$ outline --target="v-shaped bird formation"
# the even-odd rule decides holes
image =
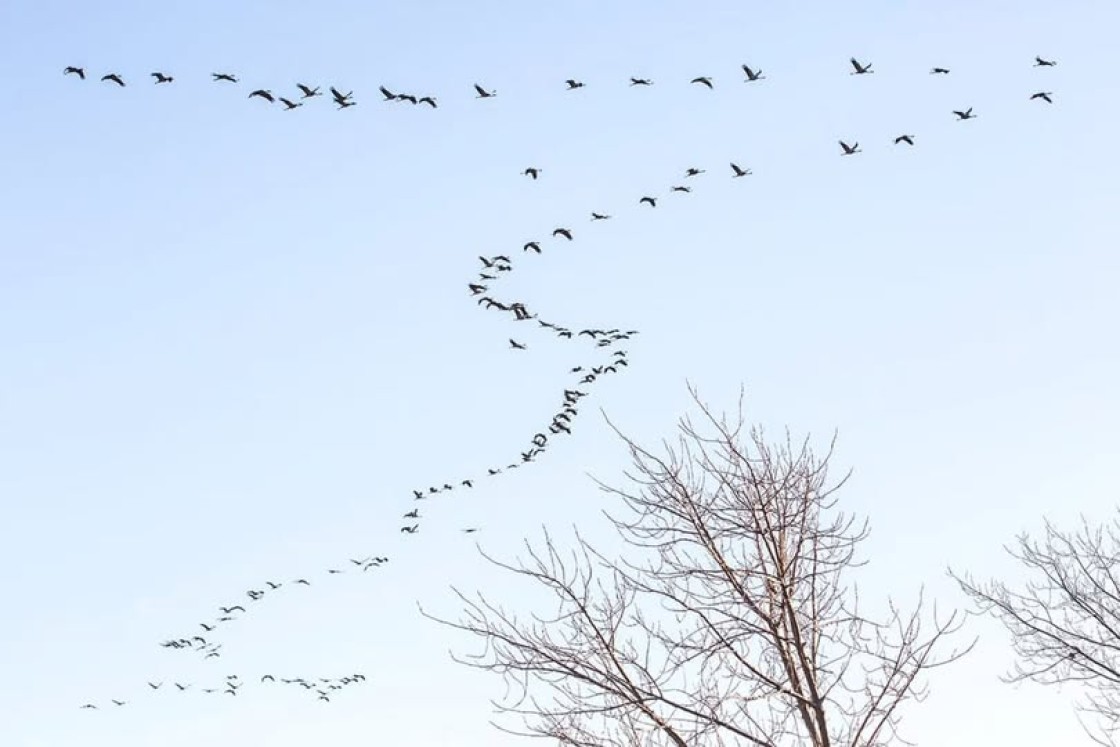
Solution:
[[[515,270],[514,252],[478,257],[481,266],[465,287],[480,308],[509,315],[511,321],[523,326],[508,339],[508,350],[520,354],[536,347],[535,332],[570,342],[584,341],[599,357],[570,367],[571,384],[562,390],[550,422],[541,424],[526,441],[524,450],[480,468],[479,474],[463,475],[414,488],[399,516],[401,535],[419,535],[432,499],[450,491],[471,489],[483,481],[535,462],[557,438],[571,435],[581,401],[603,376],[622,372],[630,363],[628,351],[618,346],[639,334],[639,330],[602,327],[580,329],[543,317],[526,302],[498,295],[503,280]],[[164,649],[190,652],[207,660],[222,658],[224,645],[218,640],[225,626],[236,623],[277,592],[306,589],[333,577],[366,573],[389,564],[389,557],[379,554],[355,556],[317,573],[284,581],[266,580],[244,591],[243,597],[216,607],[213,617],[195,624],[195,628],[161,642]],[[691,166],[666,188],[667,194],[640,194],[630,203],[636,210],[662,210],[673,201],[693,194],[707,169]],[[343,677],[310,679],[261,676],[259,684],[269,683],[298,688],[326,703],[342,688],[365,681],[364,675],[356,674]],[[320,87],[297,82],[294,92],[275,93],[273,88],[254,88],[245,97],[292,112],[319,98],[328,98]],[[521,255],[540,255],[552,245],[576,241],[583,231],[565,223],[542,231],[542,236],[521,242]],[[235,674],[196,689],[192,683],[146,683],[151,691],[167,689],[236,696],[243,683]],[[377,87],[384,103],[406,103],[431,110],[440,108],[435,95],[400,92],[381,84]],[[330,100],[338,111],[357,106],[354,92],[328,85]],[[762,69],[743,64],[741,81],[752,85],[768,80]],[[217,86],[239,86],[237,74],[213,71],[209,79]],[[100,76],[99,81],[124,90],[130,79],[112,70]],[[711,74],[692,77],[686,84],[712,92],[718,84]],[[850,58],[850,76],[874,75],[872,63]],[[751,168],[729,160],[727,178],[736,179],[753,175]],[[858,141],[840,139],[840,156],[852,156],[863,152]],[[528,166],[519,174],[533,184],[547,174],[541,166]],[[150,72],[152,85],[165,86],[178,80],[166,71]],[[599,205],[588,213],[590,225],[614,218]],[[498,97],[498,91],[475,83],[473,89],[476,100]],[[950,112],[959,122],[978,118],[972,106]],[[893,145],[914,146],[918,136],[904,132],[893,139]],[[1053,104],[1053,92],[1038,91],[1025,98]],[[67,66],[63,72],[84,81],[87,77],[85,67]],[[628,87],[651,87],[655,81],[644,77],[630,77]],[[573,77],[564,81],[565,90],[575,92],[589,87]],[[1058,63],[1038,56],[1033,67],[1052,68]],[[936,66],[928,74],[936,76],[950,75],[950,68]],[[108,707],[127,706],[132,700],[110,699]],[[465,535],[478,533],[480,526],[460,528]],[[82,709],[99,710],[98,703],[85,703]]]

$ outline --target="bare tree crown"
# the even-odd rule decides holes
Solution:
[[[621,434],[633,458],[627,490],[601,486],[615,497],[620,508],[608,517],[625,544],[622,558],[608,558],[577,534],[575,549],[563,553],[546,530],[542,549],[527,544],[528,558],[513,564],[487,559],[545,589],[556,601],[555,614],[519,616],[483,597],[458,594],[466,609],[458,623],[432,618],[482,639],[486,649],[459,661],[504,675],[512,688],[496,707],[525,723],[519,733],[579,746],[710,745],[873,747],[899,741],[896,729],[902,703],[923,697],[919,674],[962,656],[969,647],[940,654],[944,639],[958,630],[963,620],[955,612],[923,635],[921,606],[906,614],[891,604],[887,620],[872,621],[858,612],[858,595],[844,576],[859,564],[854,555],[868,528],[835,509],[837,488],[826,476],[832,450],[818,458],[805,441],[796,448],[789,438],[772,445],[758,428],[745,429],[741,401],[738,420],[717,419],[690,389],[708,427],[705,433],[683,418],[677,444],[658,457]]]

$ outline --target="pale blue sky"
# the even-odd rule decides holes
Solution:
[[[486,724],[502,682],[453,665],[447,649],[473,646],[420,619],[415,604],[454,617],[450,583],[516,604],[533,601],[485,565],[460,527],[479,524],[485,549],[506,558],[543,525],[601,536],[603,498],[584,473],[619,480],[625,455],[596,411],[601,406],[629,434],[656,443],[687,406],[686,376],[715,407],[731,407],[743,382],[754,420],[826,439],[839,429],[838,469],[856,469],[844,495],[873,524],[862,587],[872,605],[889,593],[909,598],[923,581],[943,605],[961,604],[944,567],[1014,573],[999,549],[1019,531],[1084,513],[1103,518],[1114,503],[1120,294],[1116,70],[1116,2],[797,3],[797,8],[741,2],[400,3],[386,9],[363,2],[37,2],[0,9],[0,63],[7,72],[1,129],[3,232],[0,260],[0,497],[0,578],[6,601],[0,624],[0,737],[5,747],[370,744],[487,746],[513,743]],[[588,360],[588,346],[555,340],[474,306],[465,289],[481,254],[517,253],[507,294],[568,325],[638,328],[626,374],[605,380],[585,402],[573,439],[560,439],[539,464],[429,504],[419,537],[397,533],[413,487],[476,476],[510,458],[553,412],[570,367]],[[978,621],[981,646],[970,659],[933,677],[931,698],[908,712],[906,735],[926,746],[1085,744],[1064,693],[998,683],[1010,655],[998,628]],[[249,687],[237,698],[147,691],[150,678],[207,684],[230,674],[320,677],[365,672],[369,682],[324,705],[295,692]],[[265,582],[304,576],[315,585],[268,597],[229,629],[218,664],[157,647]],[[287,114],[245,95],[256,86],[292,92],[297,81],[353,89],[359,106],[339,113],[324,100]],[[378,572],[323,578],[324,569],[370,553],[393,558]],[[377,85],[439,97],[439,110],[380,102]],[[577,239],[529,258],[520,245],[569,224]],[[667,194],[689,165],[708,169],[687,196]],[[849,56],[874,62],[875,76],[849,76]],[[744,85],[739,64],[764,68],[766,82]],[[130,705],[87,713],[77,705],[116,698]],[[837,139],[859,140],[865,153],[841,159]],[[239,87],[211,83],[210,72],[239,73]],[[958,124],[949,111],[972,105],[980,118]],[[755,170],[749,179],[730,180],[730,160]],[[89,81],[61,76],[65,65],[85,65]],[[473,82],[499,90],[494,100],[475,100]],[[127,78],[124,90],[96,79],[112,70]],[[1026,98],[1039,89],[1056,93],[1053,107]],[[153,69],[176,76],[171,86],[151,85]],[[698,74],[715,78],[714,92],[687,83]],[[1058,59],[1057,68],[1032,68],[1036,53]],[[655,79],[650,89],[628,88],[631,74]],[[917,136],[914,149],[890,145],[904,131]],[[664,198],[654,211],[636,203],[644,193]],[[529,164],[545,169],[535,184],[519,174]],[[507,349],[512,334],[530,343],[525,354]],[[588,84],[575,94],[562,90],[569,76]],[[591,209],[615,216],[593,226]]]

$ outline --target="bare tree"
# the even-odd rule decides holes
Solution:
[[[964,621],[956,612],[940,623],[934,610],[932,632],[922,635],[921,600],[914,611],[904,614],[891,603],[888,618],[876,623],[859,613],[857,594],[843,576],[856,565],[855,548],[867,535],[866,525],[833,510],[838,484],[828,485],[827,467],[832,451],[818,459],[806,443],[770,445],[756,427],[745,438],[741,399],[737,422],[715,417],[689,388],[712,431],[706,436],[683,418],[677,448],[665,444],[666,457],[657,457],[624,436],[633,461],[630,492],[599,485],[622,501],[623,516],[607,516],[623,541],[623,558],[609,559],[577,534],[576,549],[563,553],[546,531],[543,549],[528,547],[528,560],[509,564],[486,557],[500,567],[529,580],[557,603],[554,615],[521,617],[479,595],[472,599],[455,590],[466,607],[459,622],[431,618],[484,640],[484,651],[457,661],[504,675],[510,688],[497,709],[521,717],[525,727],[504,730],[580,746],[715,745],[873,747],[900,740],[895,731],[902,703],[924,696],[919,674],[964,655],[971,646],[941,654],[942,644]]]
[[[1013,590],[999,580],[978,584],[972,578],[949,572],[983,612],[992,614],[1010,630],[1018,661],[1003,679],[1007,682],[1032,681],[1043,684],[1079,683],[1086,687],[1087,697],[1078,705],[1079,719],[1091,738],[1101,745],[1116,745],[1120,736],[1120,536],[1120,518],[1105,526],[1093,526],[1082,517],[1080,529],[1073,533],[1061,531],[1047,521],[1041,543],[1024,533],[1017,537],[1016,548],[1006,548],[1008,553],[1029,571],[1023,590]],[[1089,715],[1091,724],[1082,719]]]

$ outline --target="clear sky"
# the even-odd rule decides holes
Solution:
[[[839,430],[838,471],[855,468],[845,500],[873,523],[861,584],[870,604],[912,597],[922,582],[944,607],[963,603],[944,569],[1014,574],[1000,547],[1044,518],[1105,517],[1115,500],[1120,254],[1116,77],[1120,5],[1102,0],[914,3],[577,2],[102,2],[39,0],[0,8],[2,235],[0,239],[0,589],[0,742],[6,747],[382,744],[488,747],[513,743],[487,724],[501,681],[457,667],[447,654],[476,648],[420,617],[417,606],[454,618],[451,584],[518,606],[534,600],[483,563],[474,544],[507,559],[545,524],[564,538],[572,525],[601,538],[604,500],[587,475],[618,482],[626,457],[598,409],[632,435],[655,444],[687,408],[686,377],[716,408],[733,407],[742,382],[755,421],[825,440]],[[977,621],[981,645],[970,659],[931,678],[932,697],[907,711],[906,735],[924,745],[1051,747],[1086,743],[1068,705],[1072,693],[999,683],[1011,655],[999,628]],[[565,325],[634,328],[629,371],[598,381],[574,428],[531,467],[485,480],[485,468],[508,463],[556,409],[571,366],[595,362],[596,350],[475,306],[466,289],[482,255],[506,253],[518,264],[500,294]],[[270,580],[286,584],[222,630],[223,658],[209,660],[159,648]],[[322,98],[290,113],[246,95],[256,87],[293,95],[297,81],[352,90],[359,105],[340,112]],[[323,704],[299,691],[259,685],[259,677],[332,677],[361,672],[369,679]],[[414,488],[471,477],[477,484],[427,501],[417,537],[398,533]],[[379,85],[438,98],[439,108],[380,102]],[[238,698],[200,693],[235,672],[247,683]],[[389,555],[388,566],[357,574],[346,559]],[[669,194],[690,166],[705,168],[690,194]],[[849,76],[850,55],[873,63],[875,75]],[[766,81],[744,84],[739,64],[763,68]],[[863,153],[841,158],[837,140],[859,141]],[[571,244],[548,237],[561,224],[575,231]],[[238,73],[239,85],[212,83],[216,71]],[[85,66],[88,80],[61,75],[65,65]],[[499,92],[489,101],[474,98],[474,82]],[[950,110],[970,107],[979,117],[956,123]],[[1055,68],[1032,68],[1035,54],[1059,60]],[[109,71],[125,77],[124,89],[98,80]],[[1054,105],[1027,99],[1035,91],[1054,91]],[[520,251],[528,239],[542,240],[542,256]],[[630,75],[654,79],[651,88],[629,88]],[[173,84],[154,86],[153,70],[174,75]],[[915,147],[891,145],[903,132],[915,135]],[[520,174],[527,165],[544,169],[536,183]],[[754,171],[733,181],[730,160]],[[687,81],[711,75],[713,91]]]

